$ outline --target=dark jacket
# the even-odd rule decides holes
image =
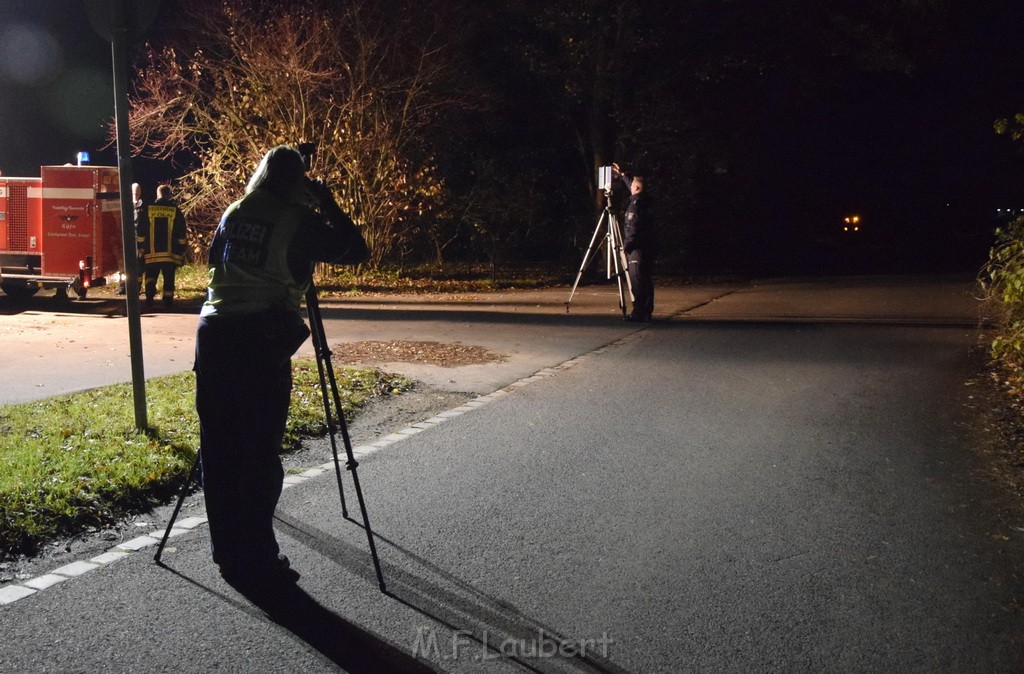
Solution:
[[[655,239],[653,229],[654,225],[650,207],[650,198],[646,192],[642,191],[637,194],[631,194],[626,206],[624,216],[623,246],[626,253],[631,253],[635,250],[642,250],[646,253],[653,254]],[[622,174],[622,178],[628,188],[631,183],[630,177]]]

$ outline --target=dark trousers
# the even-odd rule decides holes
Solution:
[[[279,455],[287,418],[292,383],[289,357],[281,358],[281,348],[260,338],[259,326],[246,319],[216,316],[200,319],[197,335],[196,362],[196,405],[199,417],[203,483],[214,561],[220,565],[251,570],[253,566],[271,563],[280,551],[273,529],[273,515],[282,490],[284,472]]]
[[[144,279],[145,295],[148,300],[152,300],[156,296],[157,278],[161,273],[163,276],[163,284],[162,295],[165,300],[172,300],[174,295],[175,285],[175,274],[177,266],[174,262],[162,262],[158,263],[149,263],[144,265]]]
[[[634,298],[633,307],[631,314],[633,317],[646,320],[652,316],[654,307],[654,288],[652,275],[653,259],[649,256],[645,256],[643,250],[637,249],[629,253],[627,257],[630,281]]]

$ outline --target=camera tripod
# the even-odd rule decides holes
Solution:
[[[568,298],[565,303],[567,314],[574,294],[585,270],[596,256],[601,246],[605,245],[606,269],[606,279],[616,278],[620,310],[625,318],[627,314],[627,305],[625,292],[628,290],[631,300],[633,296],[632,286],[628,273],[628,264],[623,247],[623,233],[617,218],[611,207],[612,192],[609,185],[605,190],[605,206],[600,217]]]
[[[344,492],[341,468],[336,436],[340,427],[346,455],[345,468],[351,472],[352,479],[378,583],[381,592],[387,592],[356,468],[359,464],[355,459],[344,415],[336,378],[331,358],[331,352],[327,343],[315,285],[311,282],[306,294],[306,307],[315,354],[325,413],[330,439],[343,518],[353,521],[349,514]],[[191,483],[200,469],[201,463],[201,448],[181,489],[177,503],[153,559],[159,564],[164,549]]]

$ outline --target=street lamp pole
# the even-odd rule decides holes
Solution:
[[[129,41],[129,28],[126,14],[127,0],[112,0],[111,34],[115,107],[115,123],[123,242],[126,277],[126,304],[128,325],[135,423],[137,429],[142,430],[148,428],[139,291],[138,265],[134,263],[137,257],[137,248],[134,221],[134,208],[132,191],[131,146],[128,118],[127,67],[127,48]]]

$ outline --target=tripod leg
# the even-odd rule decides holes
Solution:
[[[613,264],[614,254],[614,242],[611,228],[609,228],[605,238],[606,239],[605,252],[606,278],[610,280],[611,279],[617,277],[618,273],[617,265]]]
[[[337,430],[334,419],[334,413],[331,406],[333,397],[328,394],[327,368],[330,364],[331,355],[326,343],[315,289],[311,286],[306,296],[307,307],[319,378],[325,414],[335,467],[335,474],[338,487],[343,517],[349,518],[342,480],[336,437]],[[339,419],[344,420],[343,411],[339,403],[336,408]]]
[[[311,282],[306,298],[310,322],[316,324],[310,328],[318,343],[318,366],[325,403],[325,409],[329,409],[327,385],[329,383],[331,391],[331,398],[338,415],[338,425],[341,431],[347,460],[346,468],[350,471],[360,510],[380,591],[387,592],[371,526],[357,471],[358,463],[355,459],[343,411],[336,378],[330,356],[330,352],[326,345],[326,340],[315,287]],[[334,437],[334,424],[328,410],[328,426],[331,431],[331,440],[334,451],[334,460],[340,493],[341,489],[340,467]],[[348,517],[345,511],[344,498],[342,494],[343,516]]]
[[[633,291],[631,278],[628,272],[628,259],[624,249],[624,236],[619,222],[615,219],[611,225],[614,232],[615,242],[614,246],[617,257],[622,268],[626,284],[631,300],[635,298]]]
[[[624,318],[627,314],[627,304],[623,287],[623,278],[632,299],[632,288],[628,270],[628,261],[623,250],[622,240],[622,233],[618,221],[612,216],[609,227],[611,241],[609,247],[609,255],[614,261],[618,286],[619,304]]]
[[[599,219],[591,240],[577,275],[566,304],[567,314],[569,310],[569,306],[576,291],[578,285],[585,270],[595,256],[599,245],[599,237],[606,218],[609,213],[606,208]]]
[[[186,496],[188,492],[188,488],[199,469],[201,465],[201,453],[197,450],[197,455],[192,467],[181,488],[177,502],[160,543],[154,556],[154,560],[159,564],[161,559],[162,553],[170,536],[173,525],[177,518]]]

